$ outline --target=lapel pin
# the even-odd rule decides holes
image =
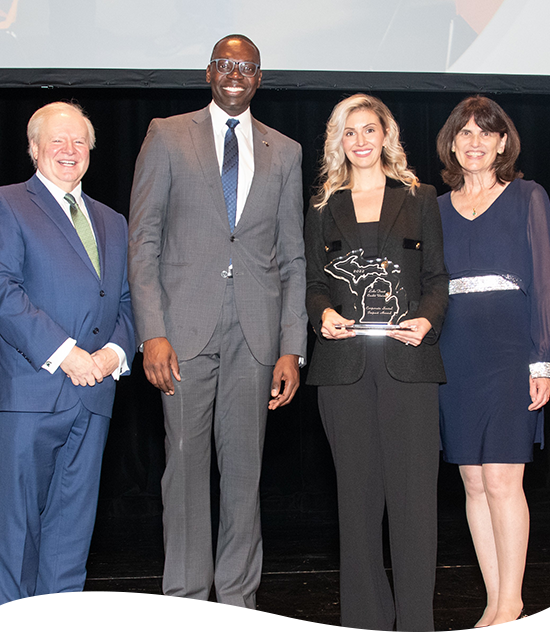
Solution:
[[[265,146],[268,147],[269,147],[269,143],[265,141],[262,141]]]

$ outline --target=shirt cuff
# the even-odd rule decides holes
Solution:
[[[50,356],[50,357],[42,366],[43,369],[47,370],[50,374],[54,374],[61,364],[66,358],[76,344],[76,340],[69,338]]]
[[[113,350],[117,355],[119,359],[119,365],[111,374],[114,380],[118,381],[121,375],[129,370],[129,367],[127,363],[127,358],[124,350],[118,345],[114,343],[107,343],[103,348],[108,348]]]
[[[538,363],[533,363],[529,365],[530,374],[532,378],[542,378],[540,377],[550,378],[550,362],[536,362]]]

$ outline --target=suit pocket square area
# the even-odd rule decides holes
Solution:
[[[403,240],[403,248],[405,249],[409,249],[421,251],[423,250],[423,245],[422,241],[413,239],[405,238]]]
[[[325,251],[328,253],[337,251],[342,249],[342,244],[341,240],[337,240],[325,245]]]

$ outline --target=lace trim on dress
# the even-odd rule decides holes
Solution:
[[[472,277],[464,277],[450,280],[449,285],[449,295],[458,294],[504,290],[517,290],[521,289],[519,279],[513,275],[507,274],[505,275],[488,275]]]

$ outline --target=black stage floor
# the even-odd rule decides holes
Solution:
[[[303,511],[297,502],[287,503],[285,499],[263,498],[264,567],[262,584],[257,599],[259,610],[318,623],[339,625],[338,584],[338,534],[336,516],[332,510]],[[137,497],[112,500],[100,508],[89,560],[86,590],[131,592],[160,594],[163,559],[161,518],[158,498]],[[442,465],[439,506],[439,546],[435,604],[436,630],[461,630],[473,627],[484,607],[484,590],[464,515],[462,490],[454,467]],[[531,533],[524,587],[524,600],[527,613],[532,614],[550,607],[550,510],[549,487],[544,468],[538,472],[535,464],[527,467],[526,488],[531,511]]]

